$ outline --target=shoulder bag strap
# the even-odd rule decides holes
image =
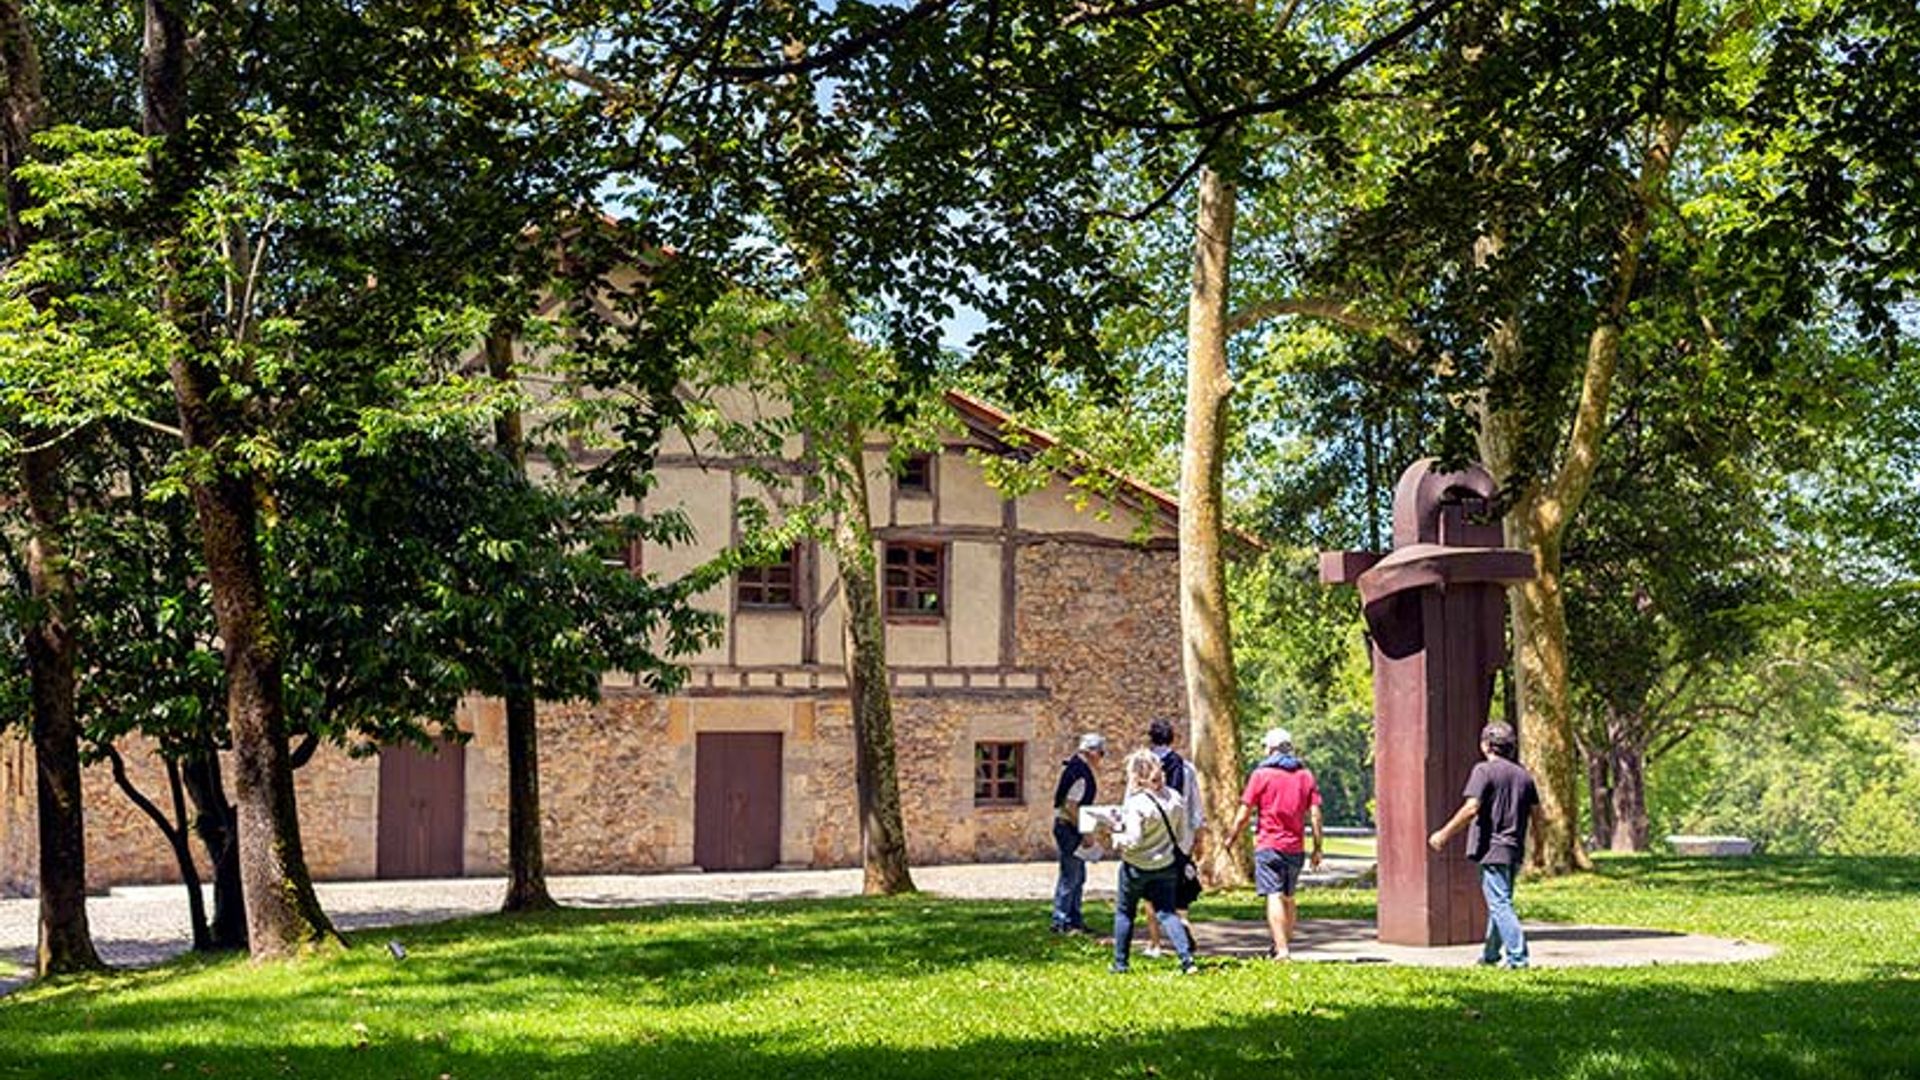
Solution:
[[[1159,814],[1168,833],[1169,840],[1180,857],[1185,858],[1190,857],[1187,851],[1181,847],[1178,841],[1177,834],[1173,829],[1165,810],[1153,795],[1145,793]]]

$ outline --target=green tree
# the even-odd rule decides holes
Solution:
[[[470,12],[452,7],[424,24],[396,5],[309,5],[250,14],[157,0],[147,5],[142,104],[146,143],[77,141],[47,174],[78,243],[50,242],[11,277],[19,292],[59,279],[67,292],[29,330],[48,352],[72,344],[76,355],[119,358],[129,385],[154,386],[138,366],[163,360],[179,416],[182,449],[165,488],[191,495],[222,649],[251,947],[266,956],[330,936],[302,866],[290,784],[284,626],[272,600],[277,509],[268,497],[276,476],[325,473],[351,449],[416,430],[472,430],[492,414],[485,386],[456,373],[498,269],[525,255],[517,226],[543,225],[580,203],[596,181],[569,168],[564,141],[547,138],[568,118],[537,111],[499,88],[500,71],[475,52]],[[41,400],[35,418],[58,429],[85,427],[109,410],[62,414]],[[54,399],[80,387],[96,365],[53,372]],[[135,214],[85,192],[138,187]],[[357,46],[340,54],[312,43],[350,40]]]
[[[28,595],[21,623],[36,774],[40,908],[36,970],[42,977],[102,967],[90,937],[85,902],[86,864],[74,687],[73,586],[68,565],[68,510],[60,427],[33,422],[43,393],[33,371],[33,358],[0,357],[5,366],[0,399],[0,451],[17,469],[25,508],[22,578]],[[23,6],[12,0],[0,4],[0,183],[5,199],[3,266],[8,270],[27,257],[36,236],[35,201],[27,179],[45,109],[37,42]],[[0,313],[0,324],[41,321],[52,303],[47,286],[22,292],[12,313]]]
[[[768,493],[772,507],[751,503],[741,509],[749,524],[738,557],[750,563],[758,553],[782,552],[804,537],[825,543],[845,601],[845,653],[854,729],[857,795],[866,892],[880,894],[912,890],[898,784],[881,572],[871,514],[869,439],[886,438],[891,466],[917,447],[933,444],[934,405],[906,379],[892,353],[855,337],[838,298],[819,294],[800,304],[787,304],[736,291],[717,307],[699,339],[706,363],[688,371],[688,381],[701,395],[745,393],[770,404],[770,420],[729,420],[717,409],[710,410],[712,436],[747,460],[783,458],[782,449],[799,441],[802,471],[798,477],[759,469],[753,476]]]
[[[1379,337],[1434,370],[1448,396],[1473,422],[1477,452],[1504,484],[1508,542],[1535,553],[1538,577],[1510,591],[1524,757],[1541,779],[1547,822],[1535,856],[1546,870],[1580,864],[1563,555],[1607,442],[1616,374],[1646,314],[1642,300],[1659,277],[1704,256],[1681,209],[1708,194],[1697,182],[1703,166],[1719,159],[1739,100],[1765,62],[1741,15],[1674,5],[1595,4],[1586,6],[1464,7],[1449,23],[1431,71],[1413,85],[1428,107],[1423,136],[1397,165],[1381,197],[1342,227],[1327,255],[1327,295],[1293,299],[1294,308]]]
[[[1655,768],[1656,781],[1668,782],[1692,796],[1669,808],[1668,826],[1679,832],[1742,835],[1768,851],[1797,854],[1848,851],[1909,854],[1898,850],[1915,831],[1913,806],[1891,803],[1889,796],[1912,786],[1915,760],[1911,713],[1872,670],[1823,643],[1804,626],[1790,625],[1777,631],[1755,662],[1743,665],[1719,689],[1720,705],[1740,722],[1721,725]]]

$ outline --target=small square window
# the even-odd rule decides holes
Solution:
[[[933,458],[927,454],[918,454],[907,458],[902,462],[896,484],[896,489],[900,494],[908,495],[931,496],[933,487]]]
[[[798,607],[799,589],[799,550],[796,545],[785,550],[777,561],[763,565],[740,568],[736,577],[736,601],[739,608],[772,609],[792,609]]]
[[[631,574],[637,575],[642,572],[642,541],[636,537],[620,541],[615,549],[601,559],[604,565],[623,569]]]
[[[934,543],[895,542],[886,545],[884,555],[884,607],[886,616],[908,618],[941,618],[945,612],[943,603],[945,546]]]
[[[979,742],[975,747],[974,805],[1020,805],[1024,803],[1024,744],[1016,742]]]

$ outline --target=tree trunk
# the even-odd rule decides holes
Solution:
[[[257,533],[255,478],[230,461],[222,471],[190,481],[218,627],[223,642],[239,836],[239,859],[250,951],[256,959],[283,956],[314,944],[339,940],[318,903],[304,858],[284,722],[282,643],[271,616]],[[217,379],[194,357],[177,356],[169,363],[186,447],[220,456],[231,429],[216,407]]]
[[[1510,544],[1534,553],[1538,576],[1509,590],[1512,608],[1517,694],[1521,722],[1519,737],[1522,763],[1533,773],[1540,798],[1541,825],[1530,846],[1529,865],[1537,871],[1552,875],[1592,866],[1579,841],[1575,744],[1572,721],[1568,637],[1557,535],[1552,540],[1542,535],[1532,511],[1517,509],[1508,519]]]
[[[201,746],[181,761],[182,784],[194,808],[193,827],[214,873],[214,905],[210,927],[210,948],[221,950],[247,948],[247,926],[240,872],[237,814],[226,794],[219,759],[210,739],[203,738]]]
[[[509,886],[501,909],[509,913],[557,909],[545,879],[538,755],[537,702],[530,675],[522,658],[510,657],[505,660],[517,668],[506,677],[505,712],[508,766]],[[517,407],[504,410],[495,421],[496,449],[523,482],[526,478],[525,442],[521,415]],[[490,378],[507,385],[515,382],[511,330],[497,329],[488,335],[485,348]]]
[[[1535,772],[1542,798],[1543,830],[1528,860],[1533,869],[1551,874],[1592,865],[1577,842],[1567,627],[1561,585],[1561,553],[1567,529],[1582,506],[1597,467],[1608,423],[1611,390],[1653,208],[1663,196],[1673,156],[1687,128],[1683,120],[1663,119],[1636,183],[1634,200],[1619,231],[1620,246],[1614,254],[1614,276],[1606,305],[1597,312],[1585,354],[1579,400],[1556,468],[1543,480],[1516,459],[1525,418],[1515,406],[1482,410],[1482,448],[1490,468],[1503,483],[1524,475],[1535,476],[1507,514],[1509,543],[1535,553],[1539,577],[1510,589],[1524,761]],[[1496,372],[1514,373],[1519,344],[1517,327],[1503,320],[1488,340]],[[1498,250],[1499,239],[1490,237],[1491,250]]]
[[[1589,847],[1600,848],[1610,844],[1613,833],[1613,801],[1610,754],[1603,748],[1589,748],[1582,744],[1581,754],[1587,770],[1590,814]]]
[[[39,930],[36,970],[42,977],[104,967],[91,942],[86,906],[86,860],[78,727],[75,708],[75,646],[70,627],[73,601],[62,542],[66,516],[65,495],[59,483],[60,456],[57,448],[44,448],[22,454],[22,472],[30,525],[27,554],[29,588],[38,610],[24,637],[30,687],[31,729],[36,758],[39,855]]]
[[[174,761],[168,760],[166,764],[172,808],[171,817],[134,784],[126,772],[124,758],[110,743],[106,748],[114,781],[126,797],[153,822],[166,841],[175,860],[187,898],[194,951],[208,951],[212,948],[198,868],[193,859],[188,830],[189,826],[179,769]]]
[[[915,890],[910,872],[897,771],[889,674],[874,541],[871,527],[863,446],[865,432],[851,427],[841,434],[844,456],[856,490],[848,493],[848,507],[836,524],[834,546],[846,602],[846,659],[854,731],[857,798],[864,874],[863,891],[869,895],[891,895]]]
[[[32,30],[19,0],[0,0],[0,198],[4,198],[4,234],[8,253],[15,256],[27,245],[30,231],[20,217],[29,204],[30,194],[16,170],[32,156],[32,138],[40,125],[44,107],[39,64]]]
[[[501,909],[506,912],[529,912],[555,909],[559,906],[550,894],[545,877],[538,772],[536,697],[523,681],[510,688],[505,699],[509,802],[509,886]]]
[[[181,348],[168,362],[186,450],[199,464],[187,474],[200,532],[217,625],[223,643],[239,837],[239,858],[251,953],[256,959],[287,955],[311,945],[339,939],[319,906],[304,858],[285,734],[281,640],[272,622],[258,535],[256,479],[248,467],[234,459],[228,444],[241,429],[228,392],[202,350],[200,321],[179,288],[177,267],[163,261],[162,313],[185,331]],[[177,226],[180,200],[189,183],[186,0],[146,0],[142,75],[144,133],[159,140],[154,156],[156,229],[164,242]]]
[[[181,873],[183,885],[187,894],[194,950],[205,952],[215,949],[207,914],[201,879],[193,858],[190,837],[190,818],[178,763],[168,759],[166,766],[174,827],[166,834]]]
[[[60,482],[61,452],[48,442],[60,433],[27,427],[24,441],[43,445],[20,454],[19,465],[30,525],[25,555],[28,587],[36,609],[24,635],[29,686],[31,738],[35,749],[39,851],[39,925],[36,970],[43,976],[102,968],[89,933],[85,896],[85,840],[75,695],[75,646],[71,629],[73,599],[65,552],[66,496]],[[0,0],[0,187],[4,197],[6,254],[16,257],[33,239],[21,216],[31,199],[17,171],[31,156],[31,142],[44,110],[37,51],[25,11],[16,0]]]
[[[1609,847],[1616,852],[1642,852],[1648,849],[1649,825],[1646,802],[1644,751],[1627,740],[1616,742],[1611,749],[1611,766],[1614,776],[1612,796],[1612,828]]]
[[[1180,485],[1180,605],[1184,673],[1194,765],[1202,778],[1208,820],[1226,823],[1235,815],[1241,785],[1236,708],[1237,702],[1224,557],[1223,472],[1228,403],[1232,388],[1227,362],[1227,309],[1235,204],[1235,190],[1210,168],[1201,170],[1189,314],[1189,346],[1185,428]],[[1224,837],[1201,850],[1200,870],[1213,887],[1243,886],[1250,878],[1250,855],[1238,838]]]

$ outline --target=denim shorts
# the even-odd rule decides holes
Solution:
[[[1306,860],[1305,852],[1283,852],[1259,848],[1254,855],[1256,892],[1262,896],[1276,895],[1291,896],[1295,893],[1299,877]]]

